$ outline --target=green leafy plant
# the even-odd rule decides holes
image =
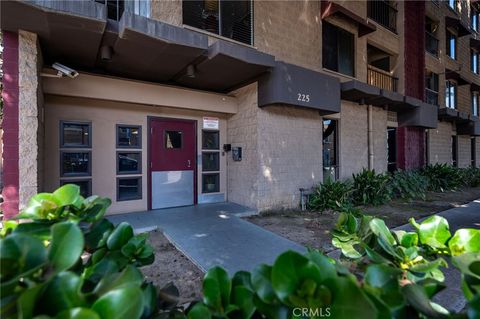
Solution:
[[[461,180],[463,181],[463,185],[469,187],[479,187],[480,185],[480,168],[474,167],[470,167],[468,168],[461,168],[460,170]]]
[[[433,165],[428,165],[423,169],[421,173],[427,178],[428,182],[428,190],[433,191],[438,191],[442,192],[450,190],[454,190],[463,185],[462,175],[459,169],[447,164],[440,164],[438,163]]]
[[[393,196],[399,197],[403,199],[411,199],[420,198],[424,200],[426,199],[426,194],[428,187],[428,179],[423,175],[417,171],[397,171],[392,174],[390,181],[389,186]]]
[[[319,210],[331,209],[334,210],[341,210],[345,205],[349,205],[351,202],[352,185],[350,181],[332,181],[329,177],[324,183],[320,184],[315,188],[313,192],[309,197],[308,205],[310,209]]]
[[[154,255],[152,247],[146,243],[146,234],[134,235],[132,227],[124,222],[115,226],[103,217],[110,203],[109,199],[94,196],[84,199],[81,195],[77,185],[65,185],[54,192],[38,194],[31,199],[27,208],[17,218],[29,218],[30,222],[14,223],[10,221],[3,232],[0,247],[0,287],[1,308],[0,313],[3,318],[32,318],[40,315],[61,318],[132,318],[150,317],[158,313],[160,304],[168,308],[175,308],[175,289],[158,289],[146,281],[138,267],[153,263]]]
[[[390,176],[387,174],[378,174],[373,170],[363,169],[359,174],[353,174],[353,200],[356,205],[381,205],[391,199],[391,194],[389,186]]]

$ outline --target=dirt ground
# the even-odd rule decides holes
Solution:
[[[181,304],[201,299],[202,281],[204,274],[186,257],[172,245],[164,235],[157,230],[150,233],[148,241],[154,249],[155,253],[155,261],[152,265],[146,266],[141,268],[147,279],[159,287],[162,287],[172,281],[179,290],[181,299],[179,304]]]
[[[293,241],[308,247],[319,249],[326,253],[334,249],[331,243],[331,238],[330,231],[337,219],[338,213],[332,211],[316,212],[309,211],[305,212],[294,210],[287,210],[283,211],[272,211],[249,217],[244,219],[255,224]],[[464,204],[472,200],[480,198],[480,187],[462,189],[454,192],[436,193],[428,193],[425,201],[421,200],[406,201],[399,199],[395,199],[385,205],[374,207],[359,207],[368,214],[377,216],[384,219],[389,227],[399,226],[407,223],[410,217],[417,219]]]

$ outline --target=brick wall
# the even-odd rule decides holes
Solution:
[[[19,149],[18,140],[19,136],[18,125],[19,118],[18,107],[19,99],[18,76],[18,34],[4,31],[3,34],[3,87],[2,96],[4,105],[3,112],[4,117],[3,122],[3,191],[2,189],[3,201],[2,208],[5,218],[12,218],[18,211],[19,196],[18,192],[19,188],[19,168],[18,164],[19,158]]]
[[[457,135],[458,151],[458,167],[469,167],[471,164],[471,145],[470,136],[466,136],[460,135],[458,137]]]
[[[448,122],[439,122],[437,129],[433,129],[429,130],[429,164],[442,163],[452,164],[451,142],[451,138],[453,134],[452,124]]]

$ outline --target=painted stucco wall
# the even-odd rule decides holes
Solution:
[[[39,77],[39,70],[42,65],[41,53],[38,42],[37,35],[29,32],[19,31],[19,196],[20,210],[25,206],[29,198],[37,193],[39,189],[39,179],[41,160],[40,150],[42,143],[41,137],[43,132],[41,120],[42,107],[43,101]]]
[[[158,106],[148,106],[130,103],[123,103],[90,99],[54,96],[48,95],[46,99],[45,108],[46,128],[45,132],[48,142],[45,146],[45,153],[50,155],[45,164],[45,176],[44,187],[45,191],[51,191],[60,185],[59,124],[61,120],[92,122],[92,193],[98,195],[112,198],[112,205],[108,213],[120,213],[142,211],[148,209],[147,192],[147,176],[148,158],[147,149],[148,141],[147,116],[189,119],[197,120],[197,155],[201,156],[202,120],[203,116],[219,117],[220,121],[220,147],[226,142],[226,120],[225,115],[218,113],[184,110]],[[142,199],[117,202],[116,185],[116,124],[142,125],[142,174],[132,174],[131,176],[142,176]],[[226,155],[220,154],[220,193],[226,194]],[[201,165],[197,162],[197,188],[201,193]],[[63,181],[69,178],[62,178]],[[77,179],[73,177],[69,179]]]

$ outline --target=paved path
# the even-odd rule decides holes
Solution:
[[[107,217],[114,223],[118,223],[122,221],[127,221],[137,230],[151,230],[153,225],[157,225],[164,233],[172,243],[200,268],[204,271],[214,266],[221,265],[231,274],[241,270],[250,271],[260,263],[266,263],[271,264],[279,254],[287,250],[306,251],[304,247],[242,219],[236,216],[250,213],[245,207],[231,203],[219,203],[150,211],[146,212],[115,215]]]

